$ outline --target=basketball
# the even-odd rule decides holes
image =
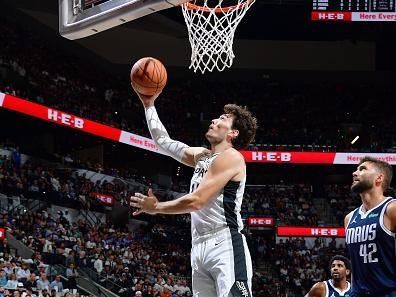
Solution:
[[[167,72],[165,66],[158,60],[154,58],[150,57],[145,57],[137,61],[133,66],[131,70],[130,76],[132,85],[136,92],[140,94],[148,96],[152,96],[161,92],[165,86],[167,81]]]

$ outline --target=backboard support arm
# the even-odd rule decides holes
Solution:
[[[59,0],[59,31],[62,36],[68,39],[72,40],[86,37],[106,30],[158,11],[174,7],[186,2],[186,0],[110,0],[90,8],[86,9],[82,8],[81,0]]]

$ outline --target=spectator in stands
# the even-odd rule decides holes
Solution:
[[[115,277],[114,278],[114,274],[110,267],[110,263],[107,261],[106,260],[104,268],[101,273],[100,276],[100,282],[105,285],[106,284],[106,280],[111,280],[113,281]]]
[[[50,297],[56,297],[57,295],[57,293],[55,289],[51,289]]]
[[[139,280],[138,281],[132,289],[133,290],[132,292],[132,296],[133,296],[137,293],[135,292],[142,291],[143,291],[143,289],[142,285]]]
[[[62,296],[65,297],[73,297],[73,294],[69,291],[68,291]]]
[[[29,277],[31,273],[28,267],[28,264],[23,262],[20,269],[17,272],[17,277],[18,281],[23,282],[25,282]]]
[[[129,267],[127,266],[125,266],[123,270],[122,274],[126,274],[125,275],[128,279],[132,279],[133,277],[129,270]]]
[[[175,290],[180,290],[184,295],[186,292],[190,292],[191,294],[191,289],[187,286],[187,282],[184,278],[183,280],[180,280],[176,283],[178,284],[174,286]]]
[[[164,285],[164,287],[161,293],[160,292],[160,297],[170,297],[172,296],[172,292],[170,292],[170,290],[166,287]]]
[[[10,249],[7,238],[4,238],[2,242],[0,244],[0,253],[6,254],[4,253],[10,254]]]
[[[160,297],[160,292],[154,288],[153,287],[151,292],[149,291],[147,292],[146,297]]]
[[[24,290],[25,290],[24,285],[22,282],[18,282],[17,289],[17,290],[13,292],[15,297],[15,293],[18,293],[18,296],[21,296]]]
[[[8,282],[6,274],[4,270],[2,268],[0,271],[0,286],[2,287],[6,286],[7,282]]]
[[[78,277],[78,273],[76,268],[75,267],[73,263],[71,263],[69,267],[66,271],[66,275],[68,279],[68,287],[71,289],[77,289],[77,285],[76,278]]]
[[[116,282],[119,287],[121,288],[119,291],[119,293],[124,293],[121,295],[125,296],[123,295],[130,293],[131,289],[133,282],[132,284],[132,279],[127,277],[128,276],[124,273],[122,273],[121,278]]]
[[[192,296],[192,292],[190,288],[187,284],[187,282],[188,281],[184,280],[182,282],[184,288],[183,290],[185,295],[186,293],[186,296]]]
[[[14,272],[12,273],[16,273],[19,269],[20,267],[17,265],[15,257],[9,262],[11,263],[11,267],[9,268]]]
[[[7,282],[7,283],[5,287],[8,289],[13,290],[17,289],[18,279],[17,281],[16,275],[15,273],[11,273]]]
[[[24,287],[28,289],[37,288],[37,282],[35,273],[31,273],[29,277],[26,281],[25,283],[24,281]]]
[[[80,269],[81,268],[87,267],[87,262],[86,251],[82,250],[78,253],[79,255],[77,261],[77,265]]]
[[[21,154],[19,150],[19,147],[17,147],[13,150],[11,159],[14,167],[17,169],[19,169],[21,166]]]
[[[14,274],[14,269],[11,262],[12,261],[8,261],[5,263],[5,267],[4,265],[3,269],[5,272],[8,278],[11,274]]]
[[[103,269],[103,265],[104,255],[102,254],[101,253],[97,259],[96,259],[94,263],[94,267],[98,274],[100,274],[101,273]]]
[[[65,262],[65,266],[68,267],[70,267],[70,264],[74,264],[74,265],[76,264],[75,259],[75,252],[72,250],[71,250],[66,258]]]
[[[42,273],[47,273],[47,271],[49,267],[49,266],[45,264],[42,262],[41,261],[37,267],[38,271],[38,272],[41,276]]]
[[[41,273],[40,279],[37,282],[37,289],[40,290],[47,289],[48,291],[50,283],[48,279],[46,273]]]
[[[54,280],[50,283],[50,288],[52,289],[56,289],[58,293],[62,292],[64,288],[63,289],[63,284],[61,280],[61,276],[59,275],[57,275]]]
[[[171,293],[175,291],[173,286],[172,284],[172,280],[169,276],[168,279],[167,278],[166,283],[163,287],[168,289]]]
[[[160,275],[158,275],[157,278],[157,280],[154,286],[155,289],[160,292],[162,291],[164,286],[166,283],[162,276]]]

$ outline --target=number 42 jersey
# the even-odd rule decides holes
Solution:
[[[388,197],[376,207],[364,213],[361,206],[354,210],[347,225],[346,234],[346,243],[348,248],[352,266],[352,293],[367,293],[374,294],[396,289],[396,251],[395,234],[386,228],[384,224],[384,214],[389,203],[396,200],[390,197]]]

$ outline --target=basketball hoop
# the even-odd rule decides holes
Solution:
[[[193,68],[195,73],[198,69],[203,73],[206,71],[212,71],[216,68],[219,72],[231,66],[235,57],[233,51],[233,43],[235,31],[241,20],[244,16],[255,0],[194,0],[182,4],[183,15],[189,32],[189,40],[192,48],[191,61],[189,68]]]

